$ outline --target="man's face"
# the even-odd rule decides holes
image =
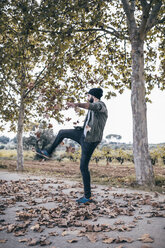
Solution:
[[[88,94],[88,101],[91,103],[93,103],[94,99],[92,95]]]

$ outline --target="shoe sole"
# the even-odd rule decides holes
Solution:
[[[88,201],[83,203],[84,202],[79,202],[75,201],[79,204],[89,204],[93,202],[92,200]]]
[[[41,153],[35,152],[37,154],[40,156],[41,156],[49,160],[50,160],[50,157],[48,157],[45,155]]]
[[[43,154],[35,151],[32,149],[32,150],[34,153],[47,159],[50,160],[51,158],[46,156],[46,155]]]

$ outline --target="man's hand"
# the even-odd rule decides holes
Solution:
[[[73,102],[68,102],[66,103],[69,108],[71,107],[76,108],[77,107],[75,103]]]

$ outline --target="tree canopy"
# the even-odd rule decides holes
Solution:
[[[62,122],[62,116],[60,110],[63,110],[64,99],[69,100],[71,96],[73,101],[84,95],[80,93],[87,87],[94,85],[104,86],[107,90],[107,98],[116,95],[115,89],[122,93],[126,87],[131,88],[131,50],[129,32],[127,25],[126,14],[123,8],[122,1],[109,1],[96,0],[87,1],[59,0],[55,1],[47,0],[42,1],[39,6],[36,1],[29,0],[15,1],[7,1],[1,1],[0,47],[1,51],[0,67],[1,87],[0,91],[1,101],[0,115],[4,121],[12,121],[12,128],[15,129],[15,123],[18,119],[19,103],[22,94],[26,105],[25,112],[25,122],[28,122],[29,118],[36,116],[36,109],[40,116],[48,109],[48,115]],[[146,15],[150,15],[150,29],[145,38],[145,72],[146,94],[150,93],[156,84],[163,90],[165,86],[164,77],[164,17],[164,6],[162,1],[153,1],[136,1],[135,5],[136,23],[138,29],[142,29],[145,18],[141,15],[144,8]],[[151,20],[157,7],[158,2],[162,4],[156,20],[156,25],[154,26]]]
[[[164,0],[83,0],[42,0],[39,6],[35,0],[3,0],[0,4],[0,28],[1,32],[0,39],[1,58],[0,63],[0,76],[2,84],[0,91],[2,102],[0,109],[1,120],[11,121],[13,129],[15,121],[18,121],[18,131],[19,135],[18,146],[21,150],[23,126],[35,117],[43,118],[43,112],[46,118],[54,117],[58,122],[63,121],[62,112],[66,101],[79,101],[83,99],[85,90],[92,86],[100,86],[107,89],[107,98],[116,95],[116,90],[123,94],[125,88],[131,89],[131,101],[133,117],[133,130],[135,166],[137,170],[137,179],[141,184],[145,181],[152,182],[153,172],[149,157],[148,146],[146,112],[146,99],[156,84],[163,91],[165,87],[165,59],[164,55],[165,7]],[[18,152],[19,158],[22,152]]]
[[[86,65],[87,69],[86,76],[90,74],[90,78],[100,85],[103,84],[109,89],[109,93],[107,97],[116,94],[111,90],[116,89],[121,93],[124,91],[125,87],[130,88],[131,86],[131,74],[132,70],[131,65],[131,47],[129,30],[127,24],[127,16],[126,18],[127,7],[124,8],[123,1],[116,1],[110,0],[104,1],[100,0],[82,1],[63,1],[59,0],[54,2],[49,0],[45,1],[41,1],[41,6],[45,23],[45,32],[49,33],[53,40],[53,35],[59,34],[63,36],[62,46],[68,46],[69,52],[65,54],[65,61],[72,61],[72,69],[76,69],[78,65],[84,61],[88,61],[93,59],[96,63]],[[137,32],[144,31],[146,19],[149,22],[144,33],[145,47],[145,72],[146,94],[149,94],[156,84],[163,90],[165,86],[164,75],[164,3],[161,1],[154,0],[156,1],[125,1],[131,3],[133,10]]]

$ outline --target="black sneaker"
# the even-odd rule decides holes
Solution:
[[[84,204],[92,202],[92,198],[90,197],[91,198],[82,197],[81,198],[76,200],[77,203],[80,204]]]
[[[50,159],[50,155],[49,154],[46,150],[36,149],[36,154],[38,154],[38,155],[47,159]]]

